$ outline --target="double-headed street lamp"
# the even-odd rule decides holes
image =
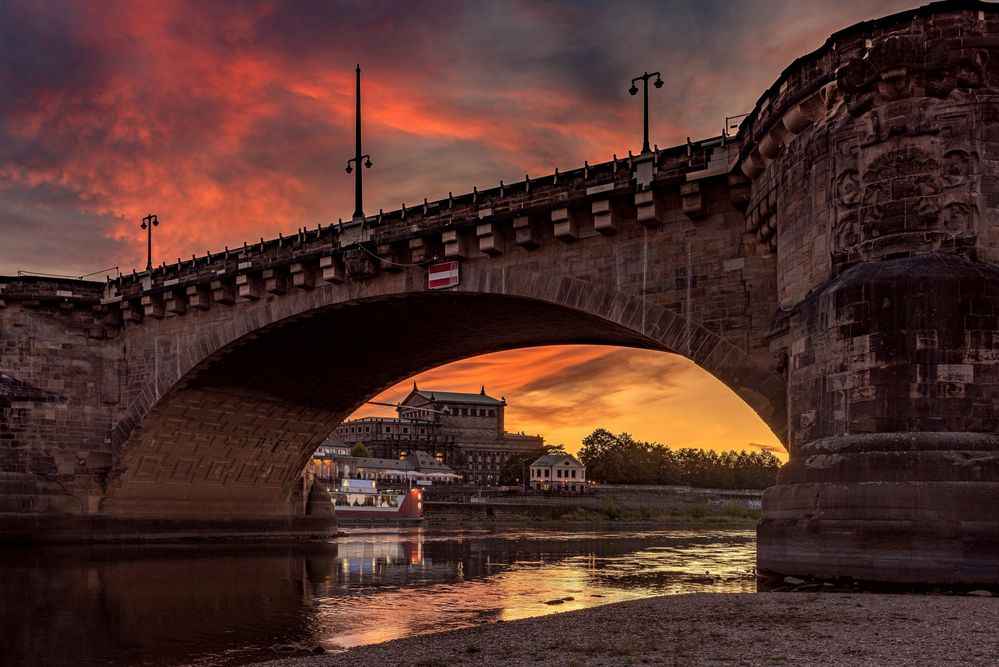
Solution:
[[[152,227],[157,226],[159,223],[156,214],[150,214],[143,218],[142,217],[141,229],[147,230],[147,264],[146,271],[151,272],[152,270],[151,255],[151,241]]]
[[[362,155],[361,148],[361,101],[360,68],[358,63],[356,70],[356,129],[355,156],[347,160],[346,173],[350,174],[356,167],[355,186],[355,210],[353,214],[353,220],[363,220],[364,216],[362,201],[362,159],[364,168],[370,168],[372,164],[369,155]],[[353,161],[354,167],[350,166]]]
[[[650,73],[646,72],[643,75],[633,78],[631,87],[628,92],[633,96],[637,94],[638,90],[636,83],[639,79],[643,81],[644,101],[644,138],[643,147],[641,153],[646,154],[651,153],[649,141],[649,114],[648,91],[648,80],[655,75],[656,79],[653,85],[658,89],[664,85],[659,72]]]

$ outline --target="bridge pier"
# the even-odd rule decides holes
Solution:
[[[790,332],[793,341],[803,341],[791,359],[790,388],[793,438],[790,462],[782,469],[777,486],[765,491],[757,557],[760,569],[784,574],[844,577],[887,582],[995,584],[999,579],[999,437],[996,433],[999,378],[994,360],[999,358],[995,324],[999,309],[999,269],[950,254],[928,254],[856,265],[796,309],[791,315]]]
[[[778,485],[764,493],[757,565],[763,571],[895,582],[999,584],[999,338],[999,260],[996,98],[999,87],[999,24],[993,3],[939,2],[834,33],[822,48],[796,61],[764,95],[742,128],[747,141],[741,151],[741,172],[752,181],[746,225],[777,251],[779,308],[768,337],[787,374],[789,462],[780,473]]]

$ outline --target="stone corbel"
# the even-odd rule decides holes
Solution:
[[[519,246],[529,250],[536,248],[540,245],[540,235],[536,225],[532,223],[529,217],[525,215],[514,218],[513,225],[515,241]]]
[[[742,163],[741,168],[744,174],[749,178],[753,180],[763,174],[766,166],[766,161],[760,153],[758,148],[754,148]]]
[[[591,205],[591,210],[594,221],[594,228],[603,235],[612,235],[619,232],[622,218],[618,209],[610,199],[594,200]]]
[[[164,318],[165,312],[163,298],[163,294],[148,294],[142,296],[140,300],[144,317],[153,317],[157,319]]]
[[[442,235],[442,240],[444,247],[444,257],[448,259],[469,259],[477,250],[477,244],[472,234],[472,230],[460,230],[455,229],[444,231]]]
[[[283,269],[265,269],[262,273],[262,277],[264,284],[264,289],[269,293],[279,295],[285,294],[287,290],[287,275]]]
[[[258,300],[262,295],[262,282],[258,275],[246,273],[237,275],[236,280],[237,294],[240,299],[253,300]]]
[[[734,207],[741,211],[745,211],[748,206],[751,195],[750,181],[741,173],[731,172],[728,179],[730,195],[730,200]]]
[[[122,300],[119,304],[122,314],[124,322],[140,323],[143,321],[144,311],[138,300]]]
[[[207,310],[211,304],[212,291],[206,285],[192,285],[187,288],[186,293],[188,304],[193,308],[200,310]]]
[[[292,286],[299,289],[310,290],[315,287],[315,273],[312,267],[302,262],[292,263],[289,270]]]
[[[397,273],[402,271],[405,258],[401,256],[401,252],[393,243],[379,244],[376,249],[376,253],[381,260],[381,268],[386,271],[392,273]]]
[[[683,213],[692,219],[703,217],[707,211],[703,196],[701,192],[699,182],[682,183],[680,188]]]
[[[506,252],[509,233],[507,226],[495,221],[490,221],[478,225],[476,231],[478,239],[480,251],[492,257],[498,256]]]
[[[169,291],[166,296],[164,305],[167,312],[176,315],[182,315],[187,312],[188,298],[186,292],[181,289],[177,289]]]
[[[653,191],[650,189],[635,193],[636,218],[639,223],[648,228],[658,228],[664,221],[664,216],[663,209]]]
[[[211,282],[212,298],[213,303],[218,303],[226,305],[233,305],[236,300],[236,290],[234,284],[226,280],[215,280]]]
[[[551,213],[551,218],[554,234],[556,238],[567,243],[579,239],[579,233],[578,218],[566,207],[553,209]]]
[[[331,255],[320,257],[319,264],[321,274],[321,278],[324,282],[337,284],[344,282],[346,274],[346,269],[345,262],[339,258]],[[354,250],[353,252],[357,253],[362,251]]]

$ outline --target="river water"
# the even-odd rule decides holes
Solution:
[[[511,620],[663,594],[756,591],[754,530],[629,530],[570,532],[562,530],[446,530],[413,528],[409,529],[354,529],[335,542],[279,545],[171,545],[83,547],[5,548],[0,553],[0,665],[238,665],[277,657],[271,647],[280,644],[319,645],[330,650],[500,620]]]

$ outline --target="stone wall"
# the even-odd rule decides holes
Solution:
[[[999,523],[990,508],[999,489],[999,444],[996,409],[999,352],[995,344],[998,271],[993,265],[997,250],[996,112],[999,88],[999,18],[992,4],[948,1],[853,27],[833,36],[822,49],[797,61],[762,99],[747,123],[741,171],[752,179],[750,204],[762,229],[775,229],[781,314],[770,331],[774,354],[788,360],[788,444],[791,458],[776,487],[765,494],[759,559],[763,569],[893,580],[999,580]]]

